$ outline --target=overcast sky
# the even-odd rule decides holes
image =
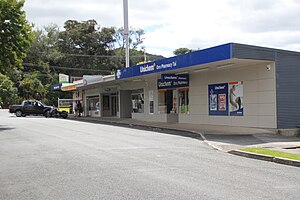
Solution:
[[[146,51],[150,53],[163,55],[168,57],[173,55],[172,51],[182,46],[194,49],[202,49],[226,43],[233,42],[279,48],[300,51],[300,0],[128,0],[129,8],[129,26],[137,28],[143,28],[146,32],[146,38],[144,44]],[[26,0],[24,9],[26,12],[28,21],[34,23],[36,27],[48,25],[52,23],[57,24],[62,28],[64,22],[69,19],[73,19],[83,21],[91,19],[95,19],[99,25],[107,27],[114,26],[119,27],[123,26],[123,0]]]

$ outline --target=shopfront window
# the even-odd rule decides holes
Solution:
[[[135,113],[144,113],[144,93],[143,89],[139,89],[137,90],[133,90],[131,95],[132,105],[132,112]]]
[[[177,91],[175,90],[160,90],[159,93],[159,113],[177,113]]]
[[[189,114],[189,90],[187,89],[179,89],[178,92],[179,100],[178,98],[179,102],[179,110],[180,114]]]
[[[96,96],[92,97],[87,97],[88,112],[89,111],[99,111],[100,107],[100,103],[99,100],[100,102],[99,96]]]

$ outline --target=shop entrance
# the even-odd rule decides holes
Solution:
[[[113,94],[111,95],[112,109],[112,114],[111,112],[112,116],[117,116],[118,112],[118,95],[117,94]]]
[[[167,90],[165,94],[165,98],[167,113],[171,113],[171,112],[173,108],[173,90]]]
[[[111,116],[110,111],[110,95],[108,94],[104,94],[102,97],[103,101],[102,99],[102,103],[103,115],[104,117],[107,116]]]
[[[112,93],[110,94],[103,94],[102,99],[102,112],[104,117],[112,117],[117,116],[119,111],[118,100],[118,94],[116,93]]]
[[[160,90],[159,93],[159,113],[164,114],[162,113],[169,114],[177,114],[177,95],[177,91],[172,89],[168,90]]]

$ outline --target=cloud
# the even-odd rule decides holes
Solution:
[[[91,19],[95,19],[100,25],[105,26],[121,26],[123,23],[123,13],[122,2],[115,0],[111,0],[105,3],[95,0],[82,1],[78,0],[77,1],[69,0],[53,0],[49,1],[43,0],[26,0],[24,10],[26,11],[27,17],[29,21],[34,23],[38,26],[43,26],[52,23],[58,24],[59,26],[63,27],[64,22],[70,19],[78,20],[79,21],[83,21]]]
[[[279,0],[276,1],[253,1],[253,5],[248,3],[246,5],[240,4],[239,7],[243,13],[239,13],[242,18],[235,18],[238,20],[233,20],[233,24],[241,28],[243,31],[259,33],[261,32],[282,31],[300,31],[300,20],[294,20],[300,18],[300,1],[287,0],[283,1]]]
[[[172,56],[173,50],[182,47],[186,47],[194,49],[201,49],[230,42],[236,42],[270,47],[283,48],[300,51],[300,8],[300,1],[296,0],[212,0],[209,1],[205,0],[153,0],[149,1],[133,0],[128,0],[129,8],[129,26],[136,27],[146,30],[146,39],[144,43],[148,52],[156,54],[161,54],[165,56]],[[123,26],[123,0],[59,0],[26,0],[25,7],[29,21],[34,22],[38,26],[56,23],[62,27],[64,22],[69,19],[75,19],[81,21],[90,19],[94,19],[102,26],[114,26],[118,27]]]

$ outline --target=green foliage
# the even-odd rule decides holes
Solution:
[[[26,52],[30,46],[33,36],[31,27],[27,21],[25,15],[25,13],[22,8],[24,4],[24,0],[0,0],[0,73],[5,74],[14,68],[18,69],[22,68],[21,62],[26,56]]]
[[[6,107],[11,104],[18,102],[17,88],[15,86],[14,88],[14,83],[6,76],[0,73],[0,105]]]
[[[130,49],[136,50],[138,46],[142,44],[145,38],[145,32],[143,29],[137,28],[133,28],[131,27],[129,31],[129,36],[128,34],[129,39],[129,43]],[[116,48],[120,48],[124,49],[125,47],[125,43],[124,28],[122,27],[120,28],[115,28],[115,35],[114,33],[115,44]]]
[[[145,36],[145,31],[141,29],[137,28],[130,28],[129,32],[129,36],[130,62],[130,66],[132,66],[140,62],[144,61],[144,51],[140,50],[138,50],[138,47],[144,42]],[[116,68],[120,68],[125,66],[125,43],[124,28],[122,27],[120,28],[115,28],[115,33],[113,36],[115,41],[114,44],[114,53],[117,57],[114,59],[115,67]],[[142,45],[140,49],[143,49]]]
[[[57,65],[59,61],[62,57],[62,53],[58,50],[57,43],[58,41],[59,29],[57,25],[51,25],[41,28],[40,28],[34,31],[34,39],[32,43],[31,47],[27,54],[27,57],[25,58],[23,63],[24,67],[24,71],[33,71],[37,70],[46,74],[51,72],[50,71],[49,67],[50,65],[54,66]]]
[[[73,20],[66,21],[64,26],[65,30],[59,33],[58,44],[59,50],[64,53],[63,57],[60,61],[60,65],[66,69],[63,73],[69,74],[75,76],[82,76],[83,74],[87,74],[87,70],[91,74],[110,74],[111,69],[114,64],[111,59],[111,56],[113,56],[112,45],[114,42],[113,36],[115,32],[114,28],[110,28],[100,27],[95,20],[91,20],[80,22]],[[74,68],[70,70],[67,69]]]
[[[20,83],[19,88],[19,95],[25,99],[32,99],[41,100],[46,97],[45,96],[47,91],[41,81],[41,75],[40,73],[36,71],[36,72],[25,74],[24,78],[23,79]]]
[[[174,49],[173,54],[177,56],[178,55],[180,55],[192,52],[193,50],[192,49],[184,48],[179,48],[175,50]]]
[[[243,151],[255,153],[260,154],[276,157],[292,159],[293,160],[300,160],[300,155],[296,154],[288,153],[275,150],[272,150],[264,148],[257,148],[253,147],[255,148],[246,148],[242,149]]]
[[[73,76],[77,76],[99,74],[103,75],[110,74],[113,70],[124,66],[125,60],[124,41],[123,28],[118,29],[113,27],[100,27],[95,20],[82,21],[70,20],[66,21],[64,25],[64,30],[60,31],[57,25],[52,25],[45,27],[36,29],[32,32],[32,28],[26,20],[25,13],[22,9],[24,4],[24,0],[0,0],[0,52],[1,94],[1,101],[10,103],[28,99],[35,99],[40,100],[49,105],[56,104],[58,98],[72,98],[71,93],[63,92],[54,92],[50,91],[50,86],[54,84],[58,83],[58,73],[63,73]],[[130,64],[135,65],[143,60],[146,54],[147,60],[156,60],[153,56],[145,53],[144,50],[137,50],[144,40],[144,30],[140,29],[131,29],[129,34],[130,40]],[[118,49],[115,45],[119,45]]]

